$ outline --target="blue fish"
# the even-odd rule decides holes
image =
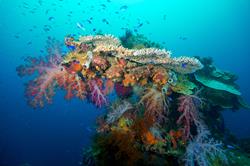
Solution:
[[[188,64],[186,63],[182,63],[182,68],[186,68]]]
[[[72,45],[68,45],[70,46],[67,46],[69,50],[73,51],[77,48],[76,47]]]

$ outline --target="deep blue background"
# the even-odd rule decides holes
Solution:
[[[190,56],[211,56],[219,68],[236,73],[239,77],[238,83],[241,88],[242,96],[250,103],[249,73],[250,53],[250,0],[244,0],[147,0],[109,0],[77,0],[0,0],[0,62],[1,66],[0,77],[0,166],[16,166],[25,163],[29,163],[34,166],[67,165],[78,165],[81,159],[81,152],[83,147],[89,144],[95,117],[104,111],[98,110],[90,104],[78,100],[64,101],[63,92],[59,92],[54,98],[53,103],[41,110],[34,110],[27,106],[24,96],[24,85],[25,80],[18,78],[15,69],[19,65],[23,63],[22,58],[29,55],[34,56],[44,55],[41,51],[45,48],[47,36],[51,36],[63,41],[64,36],[68,34],[93,34],[93,28],[116,35],[121,35],[124,31],[120,28],[133,28],[143,23],[142,27],[136,29],[152,40],[160,43],[165,42],[165,47],[173,52],[173,56],[185,55]],[[227,127],[240,137],[250,137],[250,111],[244,110],[234,113],[228,111],[224,113]],[[45,32],[43,28],[45,24],[51,26],[50,31]],[[77,27],[77,22],[81,23],[86,30],[82,30]],[[121,5],[128,5],[128,10],[120,10]],[[93,16],[92,25],[85,21]],[[108,25],[102,22],[104,18],[109,21]],[[186,40],[181,40],[180,37],[186,37]],[[49,20],[50,16],[54,19]]]

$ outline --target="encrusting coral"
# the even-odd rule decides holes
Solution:
[[[236,109],[247,106],[240,97],[240,93],[235,83],[236,77],[230,73],[218,70],[212,64],[211,59],[206,59],[190,57],[171,57],[171,52],[164,49],[159,45],[151,42],[143,36],[135,35],[127,31],[125,36],[120,39],[110,35],[81,36],[78,40],[71,36],[67,36],[64,42],[69,51],[66,55],[62,54],[59,47],[53,47],[49,49],[49,56],[45,58],[26,58],[26,64],[17,67],[18,76],[33,75],[37,76],[26,85],[26,97],[33,108],[44,107],[45,102],[51,103],[57,89],[62,89],[66,91],[65,99],[76,97],[82,100],[86,99],[99,108],[104,106],[108,110],[105,115],[99,118],[96,136],[91,149],[86,152],[83,158],[83,164],[90,165],[166,165],[172,166],[181,165],[193,166],[198,165],[210,166],[218,161],[224,165],[228,163],[223,144],[220,141],[230,142],[224,137],[217,137],[226,133],[218,129],[222,129],[220,119],[213,116],[220,117],[220,112],[223,108]],[[115,101],[109,100],[109,94],[115,94]],[[212,136],[219,140],[215,141]],[[206,80],[211,80],[208,84]],[[48,43],[53,44],[53,41]]]

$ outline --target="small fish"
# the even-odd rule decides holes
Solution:
[[[182,63],[181,67],[182,65],[182,68],[186,68],[188,64],[186,63]]]
[[[96,32],[96,28],[93,28],[93,32]]]
[[[103,22],[107,24],[108,24],[110,23],[106,20],[108,19],[102,19],[102,23]]]
[[[138,26],[138,28],[142,27],[143,25],[143,23],[140,23]]]
[[[118,10],[117,12],[116,10],[115,14],[119,14]]]
[[[92,21],[88,19],[89,20],[85,20],[90,24],[92,24]]]
[[[76,24],[78,28],[84,31],[86,30],[82,24],[78,22]]]
[[[27,45],[31,45],[33,43],[31,41],[27,43]]]
[[[49,21],[53,21],[55,18],[52,16],[48,18]]]
[[[179,37],[180,40],[187,40],[187,37]]]
[[[102,7],[105,8],[106,8],[106,5],[105,4],[101,4]]]
[[[120,7],[120,11],[126,11],[128,8],[128,6],[126,5],[124,5]]]
[[[18,39],[21,37],[18,35],[14,35],[15,38]]]
[[[227,145],[227,148],[230,149],[237,149],[235,147],[231,145]]]

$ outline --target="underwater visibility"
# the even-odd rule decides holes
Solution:
[[[223,0],[219,1],[211,0],[200,1],[196,0],[185,1],[163,0],[71,0],[19,0],[13,1],[1,0],[1,12],[0,33],[2,37],[1,46],[2,65],[3,69],[0,85],[1,91],[0,166],[107,166],[111,165],[130,166],[250,166],[250,91],[249,87],[250,21],[250,1],[246,0],[233,1]]]

